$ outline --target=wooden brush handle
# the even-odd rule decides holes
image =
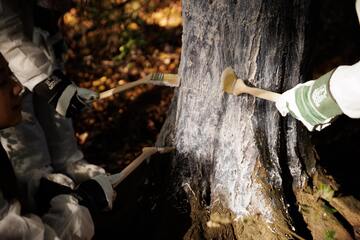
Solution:
[[[158,148],[154,147],[144,147],[143,150],[142,154],[134,160],[124,169],[119,173],[109,176],[110,179],[109,179],[114,189],[119,183],[120,183],[132,172],[146,159],[152,155],[158,152]]]
[[[242,91],[256,97],[271,101],[276,102],[277,100],[281,95],[281,94],[266,90],[258,88],[250,87],[246,86]]]
[[[128,83],[114,88],[100,93],[99,99],[103,99],[114,95],[115,94],[126,90],[134,87],[148,82],[150,78],[151,75],[148,75],[141,79],[137,80],[133,82]]]

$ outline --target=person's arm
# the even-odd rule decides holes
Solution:
[[[343,113],[352,118],[360,118],[360,61],[350,66],[340,66],[314,81],[309,81],[303,84],[299,84],[287,91],[283,93],[277,101],[276,106],[282,116],[284,116],[289,113],[294,117],[305,125],[309,131],[320,130],[331,124],[335,117]],[[360,24],[360,0],[356,0],[355,7]]]
[[[50,208],[48,212],[41,217],[46,226],[49,226],[57,235],[61,239],[82,239],[89,240],[93,238],[94,232],[94,224],[90,213],[87,207],[81,205],[76,197],[71,195],[63,194],[55,197],[50,201]]]
[[[0,231],[0,236],[4,239],[58,239],[54,230],[50,227],[46,227],[38,216],[34,215],[30,215],[26,217],[20,215],[21,207],[19,202],[15,201],[11,203],[6,201],[1,204]],[[47,238],[44,237],[47,236]]]
[[[91,213],[96,213],[104,211],[111,210],[116,196],[116,193],[113,188],[108,176],[104,174],[100,174],[92,178],[81,183],[74,189],[68,187],[58,183],[52,181],[46,178],[41,178],[37,193],[35,197],[38,205],[38,209],[42,212],[46,212],[52,204],[54,198],[55,198],[59,195],[70,195],[76,199],[79,204],[88,208]]]
[[[64,116],[69,117],[75,114],[88,105],[94,100],[98,98],[98,94],[90,90],[78,87],[62,72],[54,68],[54,64],[51,59],[42,48],[32,43],[32,41],[25,36],[22,22],[20,17],[21,11],[20,6],[16,6],[17,1],[4,0],[0,0],[0,51],[8,62],[11,70],[21,83],[31,91],[42,98],[55,108],[58,113]]]
[[[4,201],[1,208],[0,227],[0,235],[2,239],[37,239],[41,240],[78,239],[91,239],[94,234],[94,226],[90,214],[86,208],[78,204],[76,199],[74,197],[67,195],[59,195],[52,200],[49,212],[44,215],[42,219],[38,216],[33,214],[29,214],[25,216],[21,215],[21,207],[19,202],[15,201],[11,203]]]
[[[356,0],[356,10],[359,21],[360,24],[360,0]]]
[[[352,118],[360,118],[360,62],[350,66],[340,66],[333,70],[323,75],[316,80],[309,81],[303,84],[299,84],[293,88],[283,93],[277,101],[276,106],[280,113],[284,116],[289,113],[304,124],[309,131],[320,130],[330,125],[334,118],[339,115],[344,114]]]
[[[111,209],[116,195],[107,176],[105,175],[99,175],[81,184],[74,190],[43,178],[40,183],[37,201],[39,205],[40,210],[45,212],[41,218],[33,214],[24,216],[20,215],[21,209],[20,204],[17,200],[13,203],[9,203],[0,196],[0,237],[6,239],[37,239],[41,240],[54,239],[91,239],[94,234],[94,225],[92,220],[91,213],[96,213]]]
[[[31,91],[32,91],[35,86],[46,79],[50,77],[53,71],[53,63],[50,58],[42,49],[34,44],[24,33],[24,27],[20,17],[21,11],[18,1],[0,0],[0,51],[7,61],[11,70],[20,82]]]
[[[360,61],[355,64],[350,66],[340,66],[336,69],[331,78],[330,83],[330,91],[340,108],[344,114],[351,118],[360,118]]]

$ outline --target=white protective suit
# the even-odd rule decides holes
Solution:
[[[29,196],[33,195],[33,191],[37,186],[38,179],[29,176],[40,176],[39,169],[45,174],[55,171],[66,174],[76,181],[80,182],[101,173],[105,173],[104,169],[94,165],[86,163],[83,159],[83,154],[78,148],[75,138],[71,120],[62,117],[53,110],[48,104],[32,94],[28,91],[24,99],[23,116],[24,120],[20,125],[0,131],[0,139],[12,162],[20,183],[24,182]],[[21,83],[31,91],[38,83],[49,77],[53,70],[58,67],[51,46],[58,37],[50,38],[40,30],[33,27],[33,1],[19,0],[0,0],[0,51],[8,62],[11,70]],[[31,198],[28,205],[32,206]]]
[[[332,76],[330,80],[330,91],[339,106],[344,114],[352,118],[360,118],[360,61],[350,66],[341,66],[337,67]],[[355,7],[358,18],[360,23],[360,0],[356,0]]]
[[[352,118],[360,118],[360,61],[350,66],[339,66],[335,71],[332,76],[330,80],[330,91],[339,106],[344,114]],[[358,18],[360,24],[360,0],[356,0],[355,7]]]
[[[330,80],[330,92],[344,114],[352,118],[360,118],[360,61],[350,66],[345,66],[345,65],[337,67],[332,76]],[[360,23],[360,0],[357,0],[355,9]]]
[[[299,84],[285,92],[277,99],[276,106],[283,117],[289,113],[294,117],[305,125],[310,132],[315,129],[319,131],[330,125],[335,118],[340,114],[344,114],[351,118],[360,118],[360,61],[350,66],[342,65],[315,80],[309,81],[305,83]],[[360,24],[360,0],[356,0],[355,7],[359,22]]]
[[[33,214],[21,215],[21,207],[18,201],[9,202],[4,199],[0,192],[0,239],[25,240],[56,240],[91,239],[94,234],[94,225],[88,209],[78,204],[77,199],[70,195],[58,195],[51,200],[51,209],[41,218]]]
[[[23,116],[24,120],[19,126],[0,131],[1,142],[10,158],[17,176],[27,195],[29,207],[34,207],[33,196],[38,185],[40,177],[54,171],[65,172],[71,164],[83,159],[83,155],[77,146],[71,121],[60,116],[46,103],[36,98],[29,91],[24,98]],[[40,40],[39,36],[33,36],[32,15],[33,1],[23,0],[0,0],[0,52],[8,62],[11,70],[24,86],[31,90],[34,86],[48,77],[55,67],[55,62],[49,47],[30,40],[35,39]],[[90,239],[93,234],[93,222],[87,209],[79,205],[73,197],[61,195],[52,200],[52,210],[42,218],[48,222],[47,226],[37,217],[26,218],[19,215],[20,210],[18,203],[11,204],[5,201],[1,201],[0,208],[0,239],[7,237],[14,239],[54,239],[51,228],[55,230],[56,236],[62,239]],[[93,169],[96,174],[98,169]]]
[[[352,118],[360,118],[360,61],[355,64],[350,66],[339,66],[334,72],[330,80],[330,90],[333,96],[343,113],[348,116]]]
[[[19,193],[16,186],[17,180],[11,164],[3,147],[0,144],[0,221],[0,239],[5,240],[10,239],[15,240],[19,239],[24,240],[42,240],[65,239],[69,240],[76,239],[91,239],[94,234],[94,225],[90,214],[87,208],[78,204],[78,200],[74,196],[62,194],[58,195],[51,199],[49,209],[42,217],[32,214],[23,215],[21,212],[21,206],[19,202]]]
[[[48,46],[42,46],[31,41],[38,37],[33,36],[34,31],[32,14],[33,6],[33,1],[15,0],[0,0],[0,50],[2,54],[8,62],[11,70],[20,82],[32,92],[33,87],[50,76],[54,67],[54,62],[50,52]]]

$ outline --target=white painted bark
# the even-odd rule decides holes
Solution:
[[[306,1],[224,0],[183,0],[183,47],[181,64],[179,70],[181,85],[176,92],[168,116],[160,135],[157,145],[174,145],[177,150],[173,160],[174,178],[178,179],[178,187],[184,187],[190,198],[196,198],[205,209],[219,204],[227,208],[239,219],[246,216],[259,215],[268,222],[278,221],[280,217],[286,221],[290,219],[283,195],[283,186],[292,184],[290,178],[283,182],[283,171],[279,162],[283,161],[298,187],[305,179],[298,154],[304,153],[307,146],[298,146],[296,123],[290,119],[281,126],[282,120],[273,103],[258,99],[245,95],[237,97],[224,94],[220,87],[220,76],[225,67],[231,66],[240,78],[249,80],[249,84],[280,93],[302,81],[301,67],[304,51],[305,22],[308,8]],[[283,127],[289,131],[283,133]]]

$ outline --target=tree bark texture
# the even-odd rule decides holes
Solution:
[[[296,192],[307,187],[309,176],[316,172],[314,155],[305,130],[291,118],[281,118],[273,103],[246,95],[236,96],[225,94],[221,90],[220,75],[227,66],[231,66],[239,78],[246,80],[246,84],[281,93],[304,80],[306,56],[306,29],[310,6],[309,1],[259,0],[183,0],[183,44],[182,57],[179,73],[181,77],[181,85],[176,92],[166,121],[160,134],[157,144],[177,147],[172,163],[175,191],[185,190],[191,205],[193,225],[184,238],[193,239],[287,239],[298,231],[297,225],[308,218],[300,216],[295,202],[306,198]]]

